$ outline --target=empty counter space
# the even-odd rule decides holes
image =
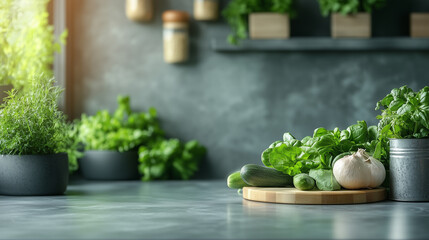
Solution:
[[[142,182],[138,181],[106,182],[72,180],[65,195],[59,196],[27,197],[14,197],[0,196],[0,239],[175,239],[312,239],[343,238],[360,239],[376,239],[397,238],[401,239],[426,238],[429,234],[429,203],[409,203],[390,201],[368,204],[344,205],[292,205],[263,203],[244,200],[235,191],[226,187],[225,181],[164,181]]]

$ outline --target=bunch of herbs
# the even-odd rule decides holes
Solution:
[[[318,0],[320,7],[321,12],[323,16],[327,16],[331,13],[340,13],[344,15],[353,14],[360,12],[366,12],[371,13],[373,9],[377,9],[381,8],[386,4],[386,0]]]
[[[107,110],[98,111],[95,115],[91,116],[83,114],[77,128],[78,141],[81,142],[86,150],[115,150],[122,152],[133,150],[137,150],[139,146],[147,144],[151,141],[163,136],[163,132],[160,127],[157,117],[157,113],[154,108],[150,108],[148,112],[132,112],[130,105],[130,100],[128,96],[118,96],[118,107],[112,116]]]
[[[20,94],[15,90],[10,91],[8,96],[5,100],[1,107],[0,114],[0,154],[9,155],[36,155],[53,154],[62,152],[66,152],[69,148],[70,138],[68,134],[69,126],[66,122],[64,114],[58,109],[57,102],[58,98],[62,91],[62,89],[54,85],[54,80],[41,75],[32,80],[27,92],[24,94]]]
[[[429,87],[427,86],[416,92],[406,86],[393,89],[389,94],[377,103],[376,111],[377,110],[382,108],[382,114],[376,117],[379,119],[378,129],[381,134],[381,137],[386,138],[396,138],[400,139],[405,138],[425,138],[429,137]]]

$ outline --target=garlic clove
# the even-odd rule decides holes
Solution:
[[[378,187],[384,182],[386,175],[385,167],[384,166],[380,161],[372,157],[369,157],[369,158],[365,163],[369,169],[371,173],[371,180],[369,186],[369,187],[374,188]]]

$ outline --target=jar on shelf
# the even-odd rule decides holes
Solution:
[[[164,54],[164,58],[165,62],[170,63],[178,63],[187,61],[189,53],[189,13],[182,11],[170,10],[164,12],[162,16],[163,22],[163,34]]]
[[[208,21],[213,20],[217,20],[218,16],[219,2],[218,0],[194,0],[194,18],[197,20]]]
[[[128,18],[129,19],[133,21],[148,21],[152,20],[154,13],[154,4],[153,0],[126,0],[126,14]]]

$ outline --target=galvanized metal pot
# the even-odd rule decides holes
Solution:
[[[79,166],[81,170],[82,174],[86,179],[93,180],[134,180],[139,178],[138,165],[138,152],[136,151],[123,152],[104,150],[91,150],[84,152],[84,156],[79,161]]]
[[[392,200],[403,201],[429,201],[429,139],[390,139],[390,187],[391,193],[390,197]]]
[[[52,155],[0,155],[0,194],[7,195],[25,196],[48,195],[60,195],[64,193],[67,187],[69,174],[68,167],[68,158],[67,154],[54,154]]]

